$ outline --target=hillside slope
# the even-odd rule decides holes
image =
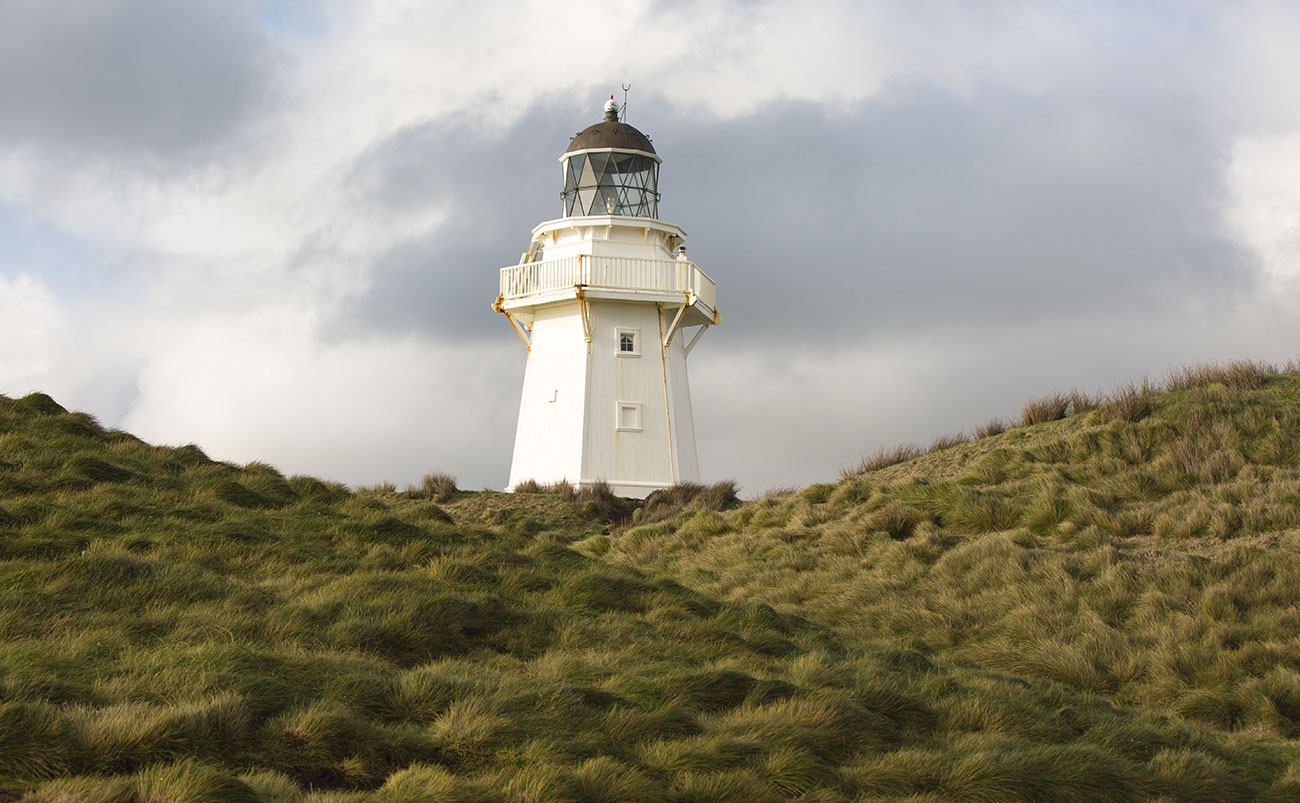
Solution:
[[[552,494],[461,493],[443,504],[408,494],[360,493],[255,463],[240,467],[208,460],[196,447],[153,447],[39,396],[0,400],[0,799],[63,800],[647,800],[1292,800],[1300,798],[1300,524],[1300,376],[1212,378],[934,452],[920,458],[729,510],[668,510],[660,522],[621,526]]]

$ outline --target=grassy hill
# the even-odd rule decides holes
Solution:
[[[930,451],[904,447],[870,456],[838,481],[735,506],[724,489],[663,494],[635,512],[598,495],[357,491],[257,464],[211,462],[197,447],[153,447],[39,396],[0,400],[0,800],[188,803],[192,801],[435,801],[1300,800],[1300,375],[1241,365],[1182,371],[1162,390],[1134,386],[1103,400],[1076,393],[1027,404],[1021,427],[983,426],[978,439],[941,438]]]

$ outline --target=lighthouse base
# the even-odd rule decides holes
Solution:
[[[508,491],[529,480],[542,484],[570,482],[580,486],[603,480],[620,496],[644,498],[656,489],[700,480],[682,332],[664,342],[678,308],[664,303],[583,298],[533,307],[530,346]]]
[[[607,486],[614,495],[625,498],[643,500],[656,490],[671,488],[673,484],[660,483],[612,482],[606,482]],[[584,480],[570,483],[577,489],[598,485],[600,480]],[[512,484],[504,490],[512,493],[517,490]]]

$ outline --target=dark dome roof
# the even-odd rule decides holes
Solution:
[[[616,113],[608,112],[604,121],[588,127],[574,136],[565,152],[569,153],[591,149],[604,149],[635,150],[655,154],[656,152],[649,138],[637,129],[617,119]]]

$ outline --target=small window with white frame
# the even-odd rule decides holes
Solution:
[[[616,407],[616,430],[621,431],[642,431],[641,415],[642,407],[640,403],[619,401]]]
[[[640,356],[639,347],[639,333],[637,329],[623,328],[616,329],[616,353],[620,356]]]

